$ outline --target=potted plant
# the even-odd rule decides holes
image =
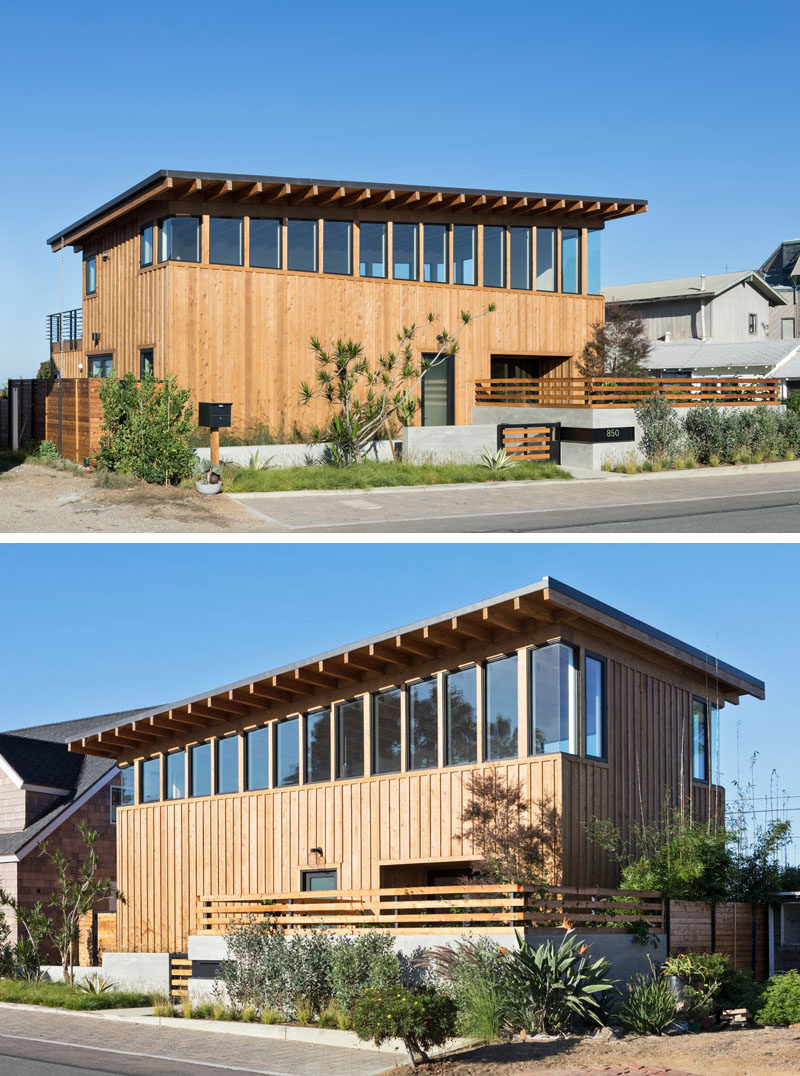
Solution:
[[[213,465],[209,464],[203,467],[200,480],[196,481],[195,486],[198,492],[204,494],[216,494],[222,492],[221,469],[220,465]]]

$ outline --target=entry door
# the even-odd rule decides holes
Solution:
[[[422,426],[454,425],[454,371],[453,356],[447,356],[444,360],[428,370],[422,379]],[[432,359],[436,356],[430,354],[422,357]]]

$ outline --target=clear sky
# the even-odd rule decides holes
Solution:
[[[242,0],[230,8],[200,0],[190,6],[147,2],[124,6],[87,0],[79,5],[43,2],[5,5],[1,16],[4,186],[0,239],[0,386],[8,376],[32,375],[46,356],[45,315],[60,308],[60,261],[43,243],[47,237],[159,168],[637,197],[651,201],[648,215],[611,223],[604,237],[604,284],[758,267],[780,241],[798,234],[796,189],[800,150],[791,118],[796,109],[787,79],[787,21],[747,3],[635,2],[569,4],[445,2],[265,4]],[[67,253],[65,306],[80,306],[79,258]]]
[[[725,784],[737,776],[737,741],[743,779],[748,777],[750,754],[760,752],[755,771],[762,793],[772,784],[792,796],[791,807],[800,807],[797,674],[797,615],[799,596],[796,545],[710,544],[364,544],[216,544],[0,545],[3,627],[0,730],[166,703],[399,626],[554,576],[766,681],[767,701],[748,698],[723,710],[721,763]]]

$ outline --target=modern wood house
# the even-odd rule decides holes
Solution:
[[[440,366],[425,379],[418,422],[431,425],[469,424],[477,379],[566,377],[576,374],[575,363],[593,325],[605,316],[600,284],[600,235],[607,221],[645,212],[643,200],[168,171],[162,169],[48,239],[54,252],[70,246],[84,258],[82,307],[48,317],[51,354],[64,378],[153,371],[157,378],[171,374],[198,399],[233,402],[233,426],[307,427],[325,417],[321,405],[300,406],[299,383],[314,376],[311,336],[327,343],[340,338],[360,341],[371,358],[394,347],[399,329],[434,313],[438,319],[416,341],[420,353],[437,352],[437,333],[457,327],[460,310],[481,311],[494,301],[496,312],[464,332],[457,361]]]
[[[128,900],[118,911],[118,951],[184,952],[188,936],[222,921],[204,919],[217,901],[227,902],[226,916],[251,903],[321,889],[400,892],[403,887],[453,885],[476,857],[461,831],[468,776],[495,768],[504,781],[521,782],[536,819],[551,815],[551,879],[563,886],[612,886],[618,881],[614,866],[586,838],[582,823],[597,815],[623,825],[658,817],[666,795],[699,818],[710,818],[722,809],[724,793],[716,781],[715,745],[718,711],[747,694],[763,700],[764,682],[550,577],[535,585],[394,630],[121,720],[73,739],[70,750],[104,757],[122,766],[123,803],[118,812],[118,881]]]

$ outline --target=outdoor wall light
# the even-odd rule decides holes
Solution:
[[[103,262],[107,262],[109,260],[110,256],[108,252],[104,252],[102,255],[102,260]]]
[[[315,854],[321,856],[323,855],[323,849],[320,847],[315,847],[310,849],[310,854]]]
[[[92,341],[95,346],[99,344],[100,340],[100,332],[93,332],[91,335]]]

